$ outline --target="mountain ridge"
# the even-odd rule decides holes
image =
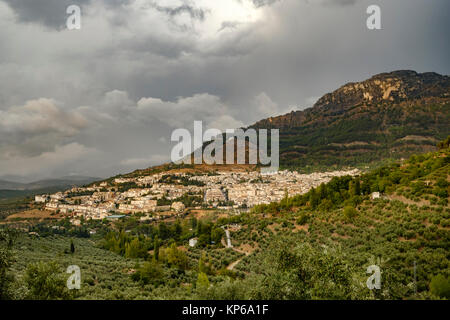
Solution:
[[[327,166],[352,166],[376,162],[391,158],[406,158],[412,154],[435,150],[435,143],[450,134],[450,77],[432,72],[420,73],[409,70],[400,70],[375,75],[368,79],[360,82],[350,82],[333,91],[322,96],[311,108],[261,120],[248,127],[258,129],[280,128],[280,162],[284,167]]]
[[[312,107],[302,110],[292,111],[285,114],[260,120],[249,126],[258,128],[263,125],[268,126],[277,124],[283,126],[285,123],[280,122],[280,120],[288,120],[296,118],[301,120],[306,118],[301,116],[304,114],[321,112],[332,109],[338,104],[345,104],[345,107],[356,106],[364,102],[370,102],[370,104],[382,102],[386,100],[393,102],[398,102],[409,100],[407,94],[411,94],[410,99],[429,98],[450,99],[450,76],[440,74],[433,72],[418,73],[411,70],[399,70],[375,75],[368,79],[358,82],[349,82],[334,91],[324,94]],[[362,89],[369,87],[374,84],[380,85],[380,90],[389,83],[398,85],[398,87],[388,86],[386,91],[383,91],[383,95],[374,96]],[[418,88],[414,86],[407,87],[403,84],[411,84],[412,80],[421,81]],[[349,99],[345,100],[342,98],[350,91],[355,90],[356,94]],[[441,88],[433,88],[429,83],[434,84],[439,84]],[[392,83],[392,80],[399,80],[405,83]],[[290,125],[295,125],[297,121],[291,121]],[[434,90],[426,92],[427,89],[434,89]],[[391,94],[396,92],[400,94]],[[411,77],[414,79],[407,79]]]

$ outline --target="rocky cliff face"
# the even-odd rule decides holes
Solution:
[[[359,106],[374,107],[384,104],[399,104],[407,102],[412,102],[416,100],[425,100],[429,103],[446,101],[450,100],[450,77],[431,72],[421,74],[414,71],[405,70],[379,74],[367,80],[360,82],[346,84],[332,93],[328,93],[318,100],[312,108],[262,120],[256,123],[253,127],[294,127],[328,116],[334,116],[345,113],[352,108]]]
[[[435,98],[450,98],[450,77],[440,75],[436,73],[424,73],[420,74],[413,71],[395,71],[395,72],[379,74],[365,81],[356,83],[349,83],[335,91],[327,94],[317,101],[313,108],[316,109],[334,109],[339,108],[344,110],[350,107],[360,105],[374,105],[382,103],[399,103],[404,101],[434,97]]]

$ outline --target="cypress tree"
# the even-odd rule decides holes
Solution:
[[[159,260],[159,240],[157,234],[154,239],[154,253],[153,251],[154,260],[157,261]]]

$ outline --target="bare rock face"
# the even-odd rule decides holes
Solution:
[[[414,71],[405,70],[379,74],[367,80],[361,82],[349,83],[331,93],[327,93],[317,101],[313,107],[302,111],[294,111],[288,114],[261,120],[251,127],[262,128],[284,128],[295,127],[316,121],[322,123],[326,117],[332,117],[343,115],[349,110],[359,106],[364,106],[374,110],[380,105],[393,104],[398,105],[406,102],[413,103],[416,101],[424,100],[429,102],[436,101],[440,102],[450,100],[450,77],[431,72],[421,74]]]
[[[442,76],[436,73],[424,73],[420,74],[413,71],[395,71],[395,72],[379,74],[363,82],[349,83],[335,91],[327,94],[317,101],[313,108],[316,109],[334,110],[341,109],[342,111],[354,106],[363,105],[371,105],[388,102],[395,103],[399,103],[403,101],[433,97],[438,98],[450,98],[450,77],[446,76]]]

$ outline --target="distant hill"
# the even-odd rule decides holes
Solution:
[[[0,180],[0,190],[3,189],[16,190],[20,190],[24,188],[25,184],[21,183],[8,181],[4,180]]]
[[[354,83],[349,83],[319,99],[312,108],[262,120],[250,127],[260,129],[280,128],[280,164],[285,167],[303,168],[307,166],[329,168],[329,167],[350,166],[374,163],[387,159],[407,158],[412,154],[436,150],[436,143],[450,134],[450,77],[432,73],[419,73],[412,71],[396,71],[377,75],[365,81]]]
[[[0,189],[0,208],[1,206],[1,202],[7,200],[14,200],[21,201],[26,198],[29,197],[34,198],[35,195],[44,194],[50,194],[55,193],[60,191],[64,191],[68,187],[57,187],[52,187],[38,189],[28,190],[16,190]],[[0,210],[1,212],[1,207]]]
[[[55,179],[46,179],[33,182],[29,183],[23,183],[15,182],[4,180],[0,180],[0,190],[24,191],[27,190],[35,190],[49,188],[68,188],[72,186],[81,186],[96,181],[101,180],[101,178],[94,177],[76,176],[68,176]]]

